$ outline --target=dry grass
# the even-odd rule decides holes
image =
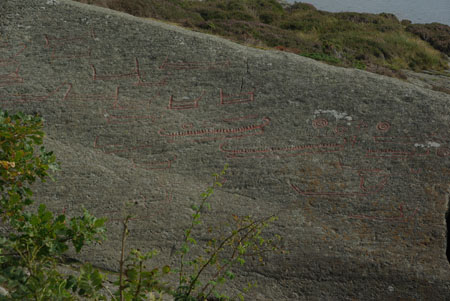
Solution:
[[[241,43],[258,47],[271,47],[321,60],[331,64],[348,67],[354,67],[388,75],[402,77],[400,69],[423,70],[444,70],[448,68],[445,55],[436,50],[411,32],[406,31],[407,26],[411,28],[411,24],[403,25],[392,14],[330,13],[316,10],[312,5],[300,3],[285,9],[275,0],[210,0],[206,1],[176,0],[76,0],[83,3],[92,4],[132,14],[141,17],[149,17],[173,23],[203,32],[222,36]],[[447,39],[440,36],[440,41]],[[444,32],[440,26],[440,34]]]

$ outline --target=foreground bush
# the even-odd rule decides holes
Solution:
[[[105,285],[107,276],[88,263],[83,264],[80,269],[68,275],[60,272],[63,256],[71,245],[79,253],[85,246],[93,242],[101,243],[104,237],[106,219],[98,219],[85,210],[81,216],[69,219],[63,214],[56,216],[42,204],[35,210],[30,209],[34,202],[31,198],[33,194],[29,186],[37,180],[44,181],[50,176],[49,172],[58,168],[53,153],[47,151],[42,146],[44,134],[42,131],[43,119],[37,116],[31,116],[20,113],[11,115],[0,109],[0,216],[2,226],[7,228],[6,233],[0,233],[0,299],[23,300],[76,300],[80,299],[101,300],[150,300],[154,293],[171,295],[177,300],[205,300],[212,296],[220,300],[228,300],[230,297],[218,291],[221,285],[235,277],[233,272],[234,266],[244,264],[248,256],[255,257],[262,261],[262,254],[268,251],[279,251],[277,244],[282,237],[264,238],[263,231],[269,223],[275,220],[273,216],[257,220],[247,217],[233,216],[233,223],[226,232],[218,236],[212,236],[205,245],[198,245],[194,234],[196,228],[201,227],[203,212],[210,207],[209,200],[215,189],[221,186],[221,177],[225,174],[227,167],[219,174],[215,174],[213,182],[201,196],[200,203],[192,205],[193,213],[190,224],[185,231],[179,252],[179,265],[172,269],[168,266],[146,269],[146,261],[157,255],[156,251],[143,252],[133,248],[129,254],[125,254],[126,240],[129,234],[128,223],[132,216],[125,216],[123,220],[122,244],[119,263],[120,268],[115,292],[111,292]],[[162,281],[162,277],[171,273],[177,275],[178,283],[174,286]],[[196,250],[194,255],[190,249]]]

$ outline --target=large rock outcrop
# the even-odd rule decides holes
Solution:
[[[447,242],[446,214],[448,210],[450,182],[450,95],[420,88],[397,80],[361,71],[332,67],[293,54],[249,48],[215,37],[188,31],[177,27],[64,0],[9,0],[0,2],[0,106],[5,109],[39,113],[46,119],[47,147],[55,151],[62,168],[56,182],[37,186],[39,200],[56,210],[75,216],[84,206],[96,215],[110,217],[108,241],[79,255],[104,268],[116,269],[119,249],[120,224],[117,220],[126,201],[137,203],[130,210],[138,216],[131,226],[130,246],[144,249],[157,248],[161,250],[160,262],[175,263],[170,251],[180,239],[192,212],[190,207],[210,181],[210,175],[229,163],[230,169],[225,185],[216,193],[206,222],[224,223],[232,214],[262,217],[275,214],[281,217],[271,232],[283,236],[288,255],[269,255],[265,267],[253,263],[236,271],[238,280],[226,288],[236,293],[244,282],[257,280],[260,286],[246,294],[250,300],[441,300],[450,298],[450,267],[446,256]]]

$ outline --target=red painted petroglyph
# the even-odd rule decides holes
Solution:
[[[17,66],[16,70],[7,74],[0,74],[0,87],[4,87],[12,85],[19,84],[23,83],[23,79],[19,74],[20,66],[21,65]]]
[[[133,104],[124,104],[124,101],[122,96],[121,98],[120,88],[118,85],[114,96],[113,109],[122,110],[127,110],[131,109],[136,110],[148,109],[154,98],[150,98],[141,100],[137,100],[133,99]],[[155,96],[157,97],[160,95],[159,93]]]
[[[301,195],[306,196],[315,196],[319,197],[336,196],[342,197],[343,196],[366,196],[378,193],[384,188],[387,182],[390,177],[390,175],[383,171],[378,169],[371,170],[359,170],[357,171],[359,178],[359,191],[346,192],[328,191],[327,192],[321,191],[307,191],[295,185],[291,184],[291,188]],[[375,185],[368,185],[367,181],[369,177],[378,177],[380,178]]]
[[[411,136],[373,136],[373,139],[375,143],[385,143],[404,144],[413,144],[415,138]]]
[[[82,41],[96,38],[95,32],[92,28],[88,33],[88,35],[76,36],[56,37],[49,36],[44,34],[46,43],[45,47],[48,48],[52,47],[56,44],[66,44],[67,42],[78,41]]]
[[[427,137],[430,140],[440,143],[445,144],[450,142],[450,136],[443,134],[434,133],[427,135]]]
[[[411,150],[412,151],[405,150],[383,149],[368,149],[365,155],[366,158],[374,158],[395,159],[408,159],[414,157],[424,157],[429,155],[430,154],[430,150],[428,149],[424,152],[418,152]]]
[[[184,100],[186,99],[178,100],[174,100],[173,94],[170,98],[169,102],[168,109],[173,110],[179,110],[194,109],[198,108],[199,104],[199,102],[203,97],[206,91],[202,91],[202,93],[200,96],[193,100]]]
[[[0,44],[0,52],[2,53],[6,53],[11,51],[15,52],[14,53],[10,55],[6,55],[6,57],[0,57],[0,67],[9,66],[7,65],[15,64],[19,64],[16,60],[17,56],[24,52],[28,45],[24,44],[20,44],[18,45],[19,49],[17,50],[12,50],[14,47],[10,45],[7,43],[4,43]]]
[[[379,122],[376,127],[379,131],[385,132],[389,130],[391,126],[389,122]]]
[[[224,94],[222,89],[220,89],[220,105],[236,104],[241,103],[246,103],[253,102],[254,100],[254,91],[245,92],[236,94],[232,94],[230,95]]]
[[[141,77],[138,77],[138,82],[137,82],[133,84],[134,86],[145,87],[159,87],[166,86],[167,84],[167,77],[162,79],[161,80],[156,82],[152,82],[142,81]]]
[[[227,59],[227,61],[217,62],[168,62],[168,55],[160,66],[159,69],[166,70],[191,70],[204,69],[202,70],[215,69],[225,68],[229,67],[230,63]]]
[[[385,185],[390,177],[391,176],[384,171],[379,169],[370,169],[368,170],[358,170],[358,175],[360,179],[360,183],[359,186],[360,190],[366,193],[374,193],[378,192],[383,189]],[[367,178],[370,177],[374,177],[372,176],[377,176],[382,178],[374,185],[368,185],[367,182]]]
[[[260,124],[251,124],[247,126],[242,127],[230,128],[215,128],[196,130],[191,130],[175,132],[168,132],[164,129],[161,129],[158,131],[159,135],[168,138],[173,142],[175,139],[184,138],[194,139],[199,138],[203,138],[215,140],[221,139],[242,138],[240,137],[262,134],[264,130],[264,128],[270,124],[270,119],[267,117],[263,117]]]
[[[57,37],[53,37],[48,35],[44,35],[45,41],[45,48],[52,50],[51,55],[51,60],[62,59],[87,58],[91,56],[91,49],[84,44],[91,39],[96,39],[95,32],[92,30],[88,32],[88,35],[79,36]],[[76,45],[81,46],[85,49],[83,51],[73,52],[73,49]]]
[[[334,130],[334,131],[336,134],[337,135],[342,135],[346,134],[349,130],[350,129],[346,126],[336,126]]]
[[[410,168],[409,171],[411,174],[415,174],[417,175],[422,173],[423,171],[423,169],[421,168]]]
[[[436,155],[440,157],[449,157],[450,155],[450,148],[438,148],[436,151]]]
[[[169,169],[171,168],[174,161],[175,161],[177,157],[175,155],[173,158],[161,161],[142,162],[136,163],[134,159],[132,162],[133,162],[133,167],[136,168],[140,168],[148,170],[164,170]]]
[[[252,149],[248,148],[238,149],[226,149],[226,143],[221,144],[219,148],[222,152],[226,153],[228,158],[257,158],[280,157],[293,157],[297,156],[319,154],[326,153],[341,152],[349,141],[347,138],[343,138],[343,143],[325,143],[311,144],[301,145],[290,147],[273,147],[262,149]]]
[[[400,204],[398,210],[400,211],[400,215],[391,217],[376,216],[362,215],[356,215],[348,216],[349,218],[356,219],[369,220],[387,222],[407,222],[411,220],[417,213],[419,211],[418,207],[416,207],[413,213],[408,216],[405,216],[403,205],[404,204]]]
[[[98,76],[96,67],[92,64],[90,65],[93,72],[92,76],[92,80],[95,81],[99,80],[103,81],[118,80],[126,78],[136,78],[137,82],[140,82],[140,78],[141,76],[139,68],[139,63],[137,58],[135,58],[134,64],[135,64],[134,68],[130,71],[125,73],[115,74],[111,74],[99,75]]]
[[[124,153],[129,152],[135,150],[149,148],[153,146],[149,144],[143,144],[135,146],[132,146],[124,144],[110,144],[100,145],[99,142],[99,136],[97,136],[94,141],[94,149],[98,149],[104,153],[107,154],[111,154]]]
[[[115,101],[116,97],[116,93],[111,93],[110,95],[102,93],[103,94],[83,94],[77,93],[72,90],[68,94],[66,98],[68,100],[72,100],[82,102],[100,102],[102,101],[112,103]]]
[[[86,51],[82,52],[73,53],[69,53],[64,55],[59,55],[57,54],[58,50],[57,49],[53,49],[50,58],[52,59],[50,60],[65,59],[70,59],[85,58],[89,58],[91,55],[91,49],[87,49]]]
[[[312,121],[312,126],[317,129],[323,128],[327,126],[328,126],[328,120],[323,118],[318,118]]]
[[[370,126],[365,122],[366,121],[360,120],[356,126],[356,128],[359,130],[366,129]]]
[[[145,76],[145,73],[142,72],[140,66],[139,61],[136,57],[134,60],[134,68],[128,72],[116,74],[109,74],[99,75],[95,66],[95,65],[91,64],[92,74],[92,80],[95,81],[99,80],[103,81],[107,81],[122,80],[128,78],[134,78],[137,80],[131,85],[139,87],[159,87],[166,86],[168,78],[166,77],[159,81],[151,82],[142,80]]]
[[[139,62],[137,58],[135,58],[136,69],[135,69],[137,73],[137,82],[133,84],[134,86],[147,87],[159,87],[166,86],[168,78],[166,77],[162,79],[159,81],[154,82],[144,81],[143,79],[144,75],[142,72],[141,74]]]
[[[63,83],[58,87],[54,90],[48,94],[44,95],[19,94],[9,95],[4,96],[0,95],[0,103],[5,104],[24,103],[37,102],[41,102],[46,100],[52,97],[62,90],[64,92],[63,88],[67,86],[67,88],[66,92],[62,95],[61,100],[65,100],[70,92],[72,85],[69,83]]]
[[[104,116],[108,124],[124,124],[131,123],[139,121],[148,121],[153,123],[156,122],[161,119],[161,116],[151,115],[124,115],[110,114],[108,111]]]
[[[238,117],[233,117],[221,119],[225,122],[234,122],[243,120],[254,119],[258,118],[258,115],[246,115],[248,116]]]

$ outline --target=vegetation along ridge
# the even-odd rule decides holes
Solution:
[[[392,14],[383,13],[377,14],[347,12],[335,13],[317,10],[313,5],[305,3],[296,3],[291,5],[275,0],[209,0],[205,1],[187,0],[76,0],[79,2],[96,5],[128,13],[135,16],[171,22],[193,30],[225,37],[236,42],[255,47],[271,48],[294,53],[339,66],[357,68],[385,75],[406,78],[405,74],[400,70],[405,69],[416,71],[430,70],[442,72],[448,69],[448,56],[450,56],[450,26],[438,23],[424,24],[413,24],[407,20],[400,21]]]

